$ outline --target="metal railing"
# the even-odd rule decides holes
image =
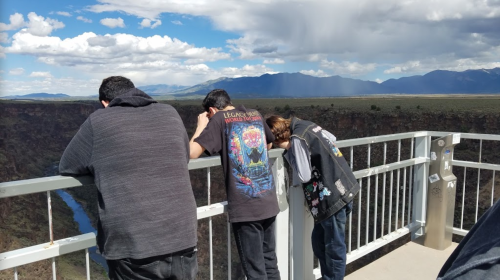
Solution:
[[[493,205],[495,201],[495,197],[500,198],[500,193],[495,196],[495,183],[497,180],[496,174],[500,169],[500,158],[496,152],[500,151],[500,135],[467,133],[461,133],[461,145],[464,147],[456,147],[454,160],[452,162],[457,180],[457,192],[456,207],[460,207],[461,211],[460,216],[455,216],[453,233],[458,235],[465,236],[471,227],[486,210]],[[472,153],[477,159],[477,161],[463,160],[463,155],[457,153],[457,149],[465,151],[468,154]],[[476,198],[474,202],[467,205],[465,201],[466,193],[476,191]],[[431,137],[441,137],[447,134],[442,132],[428,132]],[[489,154],[485,155],[483,153],[485,146]],[[480,203],[484,204],[481,210]],[[490,192],[486,189],[491,187]]]
[[[354,206],[346,227],[347,262],[350,263],[410,233],[413,239],[424,234],[426,211],[427,172],[429,163],[429,151],[431,138],[443,136],[450,133],[421,131],[338,141],[337,145],[343,152],[362,188],[354,201]],[[306,209],[302,189],[298,187],[289,187],[286,179],[288,172],[285,168],[281,149],[274,149],[269,152],[278,194],[280,209],[276,222],[278,238],[276,247],[280,272],[283,279],[320,279],[319,267],[315,269],[310,237],[313,226],[313,219]],[[43,178],[0,183],[0,198],[36,193],[47,192],[50,242],[8,252],[0,253],[0,270],[14,268],[14,279],[17,279],[17,267],[43,259],[52,259],[53,278],[56,278],[55,258],[67,253],[85,250],[87,279],[90,279],[88,249],[96,244],[94,234],[90,233],[54,241],[51,226],[51,210],[50,191],[86,185],[93,183],[90,177],[72,177],[55,176]],[[462,133],[461,138],[479,141],[479,162],[454,159],[452,164],[464,170],[462,196],[458,196],[459,191],[457,188],[457,204],[462,206],[462,214],[460,219],[455,218],[454,234],[464,235],[469,231],[464,226],[464,202],[465,192],[471,188],[470,176],[466,176],[471,169],[477,169],[477,194],[474,224],[479,214],[479,210],[481,181],[486,170],[493,173],[491,196],[491,206],[494,200],[495,171],[500,170],[500,164],[480,162],[483,149],[483,141],[500,141],[500,135],[473,134]],[[189,170],[205,169],[207,177],[207,204],[197,208],[198,220],[207,219],[209,226],[209,260],[210,280],[214,277],[212,218],[227,213],[227,201],[211,203],[211,167],[220,166],[220,160],[217,156],[189,161]],[[231,279],[231,240],[230,225],[227,221],[227,259],[228,279]]]
[[[422,189],[426,189],[425,170],[430,161],[427,152],[430,146],[427,132],[413,132],[338,141],[337,145],[343,152],[360,184],[360,191],[353,202],[353,210],[347,222],[346,229],[347,263],[350,263],[376,250],[409,233],[422,234],[421,230],[425,220],[425,213],[422,203],[424,202]],[[314,268],[313,255],[309,236],[314,225],[311,216],[292,206],[293,214],[291,220],[293,230],[303,229],[301,233],[293,233],[292,248],[300,247],[300,252],[293,254],[293,279],[319,279],[321,275],[319,267]],[[304,200],[301,188],[292,188],[291,197],[291,205],[302,205]],[[366,162],[365,166],[359,162]],[[420,187],[413,188],[414,184]],[[300,262],[294,262],[298,258]]]

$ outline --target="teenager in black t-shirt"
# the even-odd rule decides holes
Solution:
[[[275,218],[279,211],[274,181],[271,171],[267,150],[271,148],[274,136],[258,111],[240,106],[236,108],[232,105],[229,95],[223,90],[217,89],[208,93],[202,104],[205,111],[198,116],[197,128],[190,142],[190,158],[197,158],[204,152],[211,154],[220,154],[223,168],[228,204],[229,219],[231,223],[243,269],[247,279],[280,279],[275,250]]]

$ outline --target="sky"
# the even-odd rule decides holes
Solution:
[[[338,76],[380,82],[390,79],[424,74],[437,69],[459,71],[500,67],[500,0],[322,0],[251,0],[147,0],[0,0],[0,96],[19,95],[38,92],[63,93],[74,96],[96,95],[102,79],[114,75],[127,76],[138,86],[160,84],[190,86],[222,77],[257,76],[282,72],[306,74],[319,77]]]

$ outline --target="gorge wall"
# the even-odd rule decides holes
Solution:
[[[89,115],[100,107],[99,102],[44,102],[0,101],[0,178],[1,182],[43,177],[45,168],[58,161],[67,145],[80,126]],[[361,110],[328,106],[310,106],[306,104],[289,108],[266,107],[264,100],[258,108],[264,117],[275,114],[287,117],[292,115],[315,122],[336,135],[339,140],[422,130],[498,134],[500,130],[500,112],[481,113],[464,111],[454,112],[449,110],[437,111],[406,112],[402,110]],[[0,253],[47,241],[46,193],[2,199],[0,205]],[[201,106],[182,105],[174,104],[185,124],[189,137],[193,134]],[[204,171],[191,171],[191,178],[198,206],[206,204],[207,191],[205,185],[206,175]],[[226,200],[220,170],[214,167],[212,200],[214,202]],[[56,239],[76,235],[74,223],[66,218],[61,218],[61,222],[56,222]],[[497,158],[500,151],[498,145],[485,144],[489,152],[483,154],[483,162],[499,163]],[[51,274],[50,265],[38,264],[22,272],[25,276],[34,271],[43,278]],[[226,233],[224,217],[214,218],[214,231]],[[206,221],[199,221],[199,240],[206,240],[208,226]],[[59,201],[55,201],[57,212],[61,217],[68,214],[69,209]],[[208,262],[206,243],[200,245],[200,263]],[[93,195],[88,195],[89,191],[82,189],[73,192],[83,200],[90,200]],[[464,150],[464,156],[473,159],[473,154],[468,155],[469,150],[477,149],[477,143],[471,142]],[[221,271],[227,271],[227,262],[215,260]],[[215,244],[225,244],[226,236],[216,236]],[[225,249],[215,248],[217,255],[226,256]],[[89,202],[88,209],[95,214],[96,210],[95,205]],[[234,278],[238,278],[242,275],[237,269],[233,269]],[[233,251],[233,263],[238,264],[237,252]],[[78,270],[77,265],[66,269]],[[80,272],[76,277],[83,277],[84,271]],[[5,276],[6,272],[1,272],[0,277]],[[216,274],[216,280],[223,276]],[[199,279],[207,279],[201,274]]]

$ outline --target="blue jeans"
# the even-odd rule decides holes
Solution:
[[[175,253],[141,259],[132,259],[128,258],[116,260],[106,260],[109,268],[109,278],[112,280],[136,280],[157,279],[180,280],[195,280],[198,271],[197,256],[197,252],[196,248],[190,248]]]
[[[279,280],[280,276],[277,264],[277,258],[275,250],[276,245],[275,238],[275,216],[264,220],[249,222],[244,222],[232,223],[232,227],[243,270],[248,280]]]
[[[345,226],[347,218],[352,209],[352,202],[350,202],[336,213],[321,222],[315,224],[311,237],[313,252],[319,261],[322,277],[323,280],[339,280],[343,279],[345,274],[346,259]]]

